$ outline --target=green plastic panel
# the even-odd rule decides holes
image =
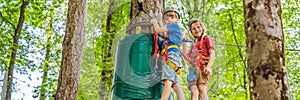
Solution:
[[[159,100],[162,92],[163,86],[161,82],[153,80],[154,62],[153,52],[154,48],[153,43],[153,39],[152,34],[133,34],[135,35],[126,36],[123,40],[119,41],[116,58],[114,78],[114,80],[112,92],[112,99],[115,100],[127,100],[131,99],[154,100]]]

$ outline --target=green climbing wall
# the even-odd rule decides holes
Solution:
[[[114,100],[139,99],[147,99],[156,100],[160,99],[163,87],[163,83],[155,79],[154,75],[158,74],[153,72],[157,72],[159,70],[155,70],[155,66],[153,54],[154,47],[153,44],[153,39],[152,34],[133,34],[135,35],[126,36],[123,40],[119,41],[116,58],[114,78],[114,80],[112,92],[112,99]]]

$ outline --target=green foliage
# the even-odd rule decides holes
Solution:
[[[130,4],[129,0],[121,1],[115,2],[115,8],[109,13],[108,8],[111,2],[106,1],[102,2],[96,1],[88,1],[87,27],[87,38],[85,44],[84,54],[80,80],[79,92],[80,91],[82,92],[78,95],[79,99],[83,99],[81,97],[87,98],[92,100],[96,100],[100,98],[109,99],[112,86],[113,62],[113,57],[115,50],[115,43],[123,36],[125,36],[125,26],[129,19]],[[107,20],[107,16],[112,13],[112,25],[110,26],[110,30],[106,30]],[[101,97],[100,93],[101,94],[107,97]]]
[[[125,3],[118,7],[111,13],[112,15],[110,30],[105,30],[107,29],[101,28],[102,32],[101,36],[97,39],[96,46],[97,51],[96,52],[96,58],[97,62],[96,66],[99,68],[100,78],[100,88],[103,96],[108,96],[102,98],[109,98],[111,92],[112,86],[113,68],[114,70],[113,63],[113,56],[115,53],[115,47],[112,45],[117,45],[115,44],[116,42],[115,41],[126,34],[125,30],[126,26],[125,26],[127,22],[128,23],[130,16],[129,17],[130,8],[130,2],[126,3]]]
[[[61,23],[65,23],[65,17],[62,16],[66,16],[66,11],[62,11],[66,5],[66,2],[57,1],[51,3],[50,8],[46,9],[49,13],[47,13],[46,22],[43,23],[48,23],[44,26],[38,26],[40,27],[44,27],[45,29],[43,36],[40,38],[45,38],[45,40],[39,40],[39,47],[41,48],[41,52],[45,57],[46,58],[41,58],[44,60],[39,67],[39,70],[42,70],[43,73],[48,73],[44,76],[42,76],[43,82],[40,88],[39,89],[38,94],[44,93],[42,94],[46,95],[42,98],[54,99],[53,96],[55,94],[57,86],[59,69],[60,65],[62,50],[61,45],[63,36],[60,31],[65,30],[65,26]],[[62,24],[62,26],[55,26],[58,24]],[[48,51],[49,55],[47,57],[46,54]],[[46,50],[49,49],[49,51]]]
[[[62,0],[56,1],[58,0],[54,1],[38,1],[34,2],[29,6],[33,8],[27,13],[35,14],[34,16],[30,16],[29,19],[31,27],[34,27],[35,30],[39,30],[39,34],[34,34],[34,36],[38,37],[32,41],[36,41],[33,48],[34,48],[38,49],[37,50],[33,52],[37,55],[44,55],[41,57],[36,57],[36,59],[40,59],[39,66],[32,69],[36,69],[40,71],[45,74],[42,77],[42,82],[41,86],[36,86],[34,91],[36,94],[32,97],[37,97],[41,94],[44,94],[44,96],[39,98],[48,99],[54,99],[53,96],[55,94],[57,86],[57,82],[58,74],[59,70],[58,69],[60,65],[62,50],[61,45],[63,36],[61,32],[61,31],[65,30],[65,18],[67,9],[65,8],[66,6],[66,2],[62,2]]]
[[[99,71],[98,73],[99,68],[97,68],[96,64],[95,55],[94,57],[95,51],[95,47],[91,40],[93,40],[92,38],[88,38],[86,42],[85,41],[86,45],[84,49],[84,55],[82,64],[82,68],[80,74],[80,82],[78,98],[80,100],[96,100],[100,98],[99,95],[99,83],[100,85],[99,76]]]
[[[47,86],[46,90],[39,91],[40,86],[35,86],[35,95],[32,96],[35,98],[41,93],[45,93],[50,99],[55,92],[57,81],[58,69],[60,61],[61,49],[59,45],[62,41],[61,29],[65,29],[62,20],[63,16],[66,16],[65,10],[65,6],[61,6],[62,4],[62,0],[56,1],[56,3],[52,3],[51,1],[37,1],[31,0],[31,1],[25,10],[25,14],[24,23],[20,37],[18,49],[15,64],[15,69],[17,73],[24,75],[28,75],[28,79],[32,80],[33,76],[37,78],[37,76],[29,74],[28,70],[32,71],[39,70],[43,72],[48,71],[48,77],[41,77],[47,82],[42,84],[42,86]],[[12,46],[14,30],[18,23],[21,1],[6,1],[2,3],[1,0],[1,12],[3,16],[0,21],[1,25],[0,24],[1,37],[0,39],[5,42],[1,42],[1,49],[0,54],[4,56],[0,56],[1,62],[1,70],[8,67],[8,63],[10,59],[11,50]],[[47,59],[43,58],[46,52],[46,44],[50,44],[50,49],[49,56]],[[55,22],[49,24],[51,18]],[[54,11],[58,11],[54,13],[59,13],[61,14],[56,14],[50,13]],[[45,68],[46,65],[50,66],[49,68]],[[50,43],[45,40],[50,39]],[[49,28],[50,24],[54,27]],[[51,38],[47,37],[50,36],[51,33]]]
[[[88,1],[87,16],[86,38],[85,43],[83,55],[82,67],[80,73],[80,84],[78,90],[79,91],[78,95],[78,99],[81,100],[86,100],[87,98],[90,100],[98,100],[100,95],[99,94],[100,90],[99,83],[100,85],[99,75],[100,77],[99,69],[96,65],[97,62],[95,52],[99,50],[97,50],[95,42],[99,34],[101,27],[103,27],[102,24],[106,17],[105,16],[107,12],[108,3],[107,1],[103,2],[95,1]]]
[[[19,6],[20,2],[16,1],[12,2],[6,1],[2,1],[6,3],[6,5],[0,5],[0,10],[1,14],[0,21],[0,40],[2,41],[0,44],[1,51],[0,52],[1,55],[0,60],[0,67],[1,71],[6,71],[9,65],[11,50],[13,43],[13,39],[14,29],[16,26],[18,21],[17,21],[19,16],[18,15],[20,6],[19,8]]]
[[[247,90],[248,89],[247,82],[247,77],[245,71],[244,63],[245,59],[245,37],[243,25],[243,5],[242,1],[225,1],[219,0],[217,1],[208,1],[203,4],[203,2],[198,2],[198,11],[194,11],[195,8],[194,3],[196,2],[188,2],[194,6],[189,7],[185,5],[190,14],[189,18],[193,18],[195,17],[200,19],[205,25],[207,29],[207,34],[212,37],[215,41],[215,45],[216,55],[215,62],[213,66],[213,75],[210,81],[209,86],[209,90],[208,94],[212,100],[219,99],[244,99],[248,97]],[[239,52],[241,52],[242,58],[239,56]],[[240,45],[239,49],[236,45]],[[233,19],[232,21],[229,19]]]
[[[248,80],[246,70],[247,64],[246,66],[245,42],[246,38],[244,33],[243,4],[241,0],[228,1],[224,0],[220,0],[218,1],[209,1],[204,4],[204,12],[189,12],[189,18],[198,17],[204,22],[208,29],[207,34],[213,37],[216,43],[216,55],[217,57],[214,66],[214,74],[210,82],[209,87],[209,94],[211,99],[239,99],[237,100],[244,99],[249,99]],[[180,77],[185,94],[186,92],[186,98],[190,98],[189,91],[186,86],[185,77],[186,73],[182,73],[184,74]],[[193,6],[189,6],[185,3],[184,6],[187,10],[193,9]],[[189,20],[182,19],[183,24]],[[172,5],[172,0],[168,3],[168,5]],[[193,5],[194,2],[188,1]],[[297,84],[297,81],[292,83]]]
[[[78,100],[88,100],[84,94],[83,94],[81,90],[79,90],[78,93]],[[96,98],[88,98],[91,99],[96,100]]]
[[[216,52],[216,57],[213,69],[214,73],[210,81],[209,88],[209,93],[210,99],[215,100],[223,100],[231,99],[244,100],[249,99],[248,77],[246,71],[246,51],[245,44],[246,37],[244,31],[243,4],[242,0],[225,1],[227,0],[210,0],[204,3],[199,1],[198,12],[194,12],[194,1],[190,0],[180,2],[180,3],[173,0],[167,0],[165,5],[176,5],[182,10],[183,10],[182,14],[184,19],[181,19],[183,25],[187,22],[189,18],[193,18],[196,17],[201,19],[204,23],[208,29],[207,34],[211,36],[215,40]],[[288,0],[282,3],[283,17],[283,22],[285,33],[286,44],[286,48],[292,49],[286,51],[286,63],[288,68],[291,96],[292,99],[298,99],[299,90],[298,89],[299,84],[297,70],[299,70],[299,66],[298,61],[300,57],[298,51],[291,51],[294,49],[298,50],[300,48],[295,45],[299,44],[299,34],[298,36],[299,31],[298,26],[299,28],[299,18],[295,17],[299,15],[299,9],[297,9],[297,4],[299,4],[299,1],[294,1]],[[180,77],[181,84],[185,94],[186,98],[190,98],[190,92],[187,88],[187,84],[185,78],[187,72],[186,69]],[[110,46],[106,43],[110,41],[109,36],[104,39],[99,39],[97,45],[99,47],[103,47]],[[97,48],[99,54],[108,54],[107,49]],[[101,70],[106,69],[110,69],[104,66],[111,66],[112,63],[102,63],[102,67],[100,66]],[[96,56],[103,59],[108,60],[112,60],[112,58],[106,58],[106,56]],[[102,29],[102,37],[107,36],[104,29]],[[183,6],[177,5],[183,2]],[[99,58],[96,62],[102,62]],[[205,10],[201,10],[202,5]],[[122,26],[122,24],[118,23],[118,26]],[[122,19],[121,15],[118,19]],[[104,21],[103,25],[107,24]]]
[[[299,63],[300,57],[300,48],[299,44],[300,38],[300,34],[299,36],[300,31],[299,26],[300,28],[299,22],[300,24],[300,10],[298,5],[300,4],[299,1],[300,0],[286,0],[281,3],[282,11],[282,20],[284,35],[286,59],[286,65],[288,76],[289,87],[290,95],[291,100],[295,100],[300,99],[300,88],[297,88],[300,86],[299,77],[300,77],[299,73],[300,67]]]
[[[0,0],[0,10],[2,17],[0,17],[0,71],[6,71],[9,64],[12,48],[18,48],[15,69],[17,73],[24,75],[29,75],[28,69],[32,71],[38,70],[42,72],[48,72],[48,76],[39,79],[47,80],[40,86],[36,86],[34,98],[38,98],[40,93],[45,93],[47,98],[51,100],[56,91],[57,79],[61,58],[61,49],[62,38],[64,34],[66,17],[67,6],[66,1],[61,0],[43,1],[32,0],[26,9],[25,16],[25,21],[20,38],[18,47],[12,47],[14,30],[17,25],[19,16],[21,0]],[[180,2],[173,0],[165,0],[165,5],[175,5],[179,7],[182,16],[181,23],[188,31],[186,24],[189,19],[196,17],[202,20],[207,28],[207,34],[213,38],[215,42],[216,56],[215,62],[213,68],[213,75],[209,84],[209,98],[212,100],[226,100],[230,99],[243,100],[249,99],[248,77],[245,71],[246,52],[245,43],[246,37],[244,31],[243,4],[243,0],[204,0],[198,1],[198,11],[194,11],[195,4],[195,0],[187,0]],[[112,84],[112,77],[114,68],[116,44],[125,36],[125,30],[126,26],[129,21],[130,7],[131,0],[111,0],[96,0],[98,1],[88,0],[87,25],[87,32],[83,58],[78,96],[78,100],[96,100],[100,98],[110,99]],[[285,39],[286,65],[288,73],[290,95],[292,100],[300,99],[300,89],[299,72],[300,68],[299,64],[300,56],[299,52],[300,48],[299,44],[300,38],[299,0],[285,0],[281,2],[282,12],[282,20]],[[187,83],[185,79],[188,70],[184,70],[184,72],[180,77],[180,81],[186,97],[188,100],[190,97],[190,92],[187,88]],[[106,30],[107,24],[107,15],[112,15],[110,30]],[[45,58],[47,44],[50,44],[49,48],[51,48],[48,58]],[[115,1],[115,6],[112,11],[108,11],[109,4]],[[191,35],[187,33],[189,38],[194,39]],[[33,78],[30,74],[29,81]],[[49,22],[53,20],[52,24]],[[49,67],[44,66],[49,65]]]

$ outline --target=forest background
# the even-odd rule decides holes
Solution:
[[[25,10],[24,21],[19,40],[19,46],[14,46],[13,41],[13,34],[19,21],[22,1],[0,0],[0,71],[0,85],[4,86],[5,73],[8,69],[9,64],[11,57],[12,48],[18,48],[16,53],[13,82],[12,85],[13,89],[12,94],[17,95],[21,94],[24,96],[37,99],[38,98],[53,99],[53,94],[55,94],[57,87],[59,68],[61,61],[62,47],[62,43],[65,32],[67,11],[67,1],[63,0],[56,0],[40,1],[30,0],[30,2]],[[249,94],[248,78],[246,70],[247,66],[246,61],[246,49],[244,25],[243,0],[169,0],[165,0],[166,6],[174,5],[179,8],[182,15],[181,24],[187,29],[186,23],[191,18],[197,17],[201,19],[208,29],[207,34],[213,37],[216,44],[216,60],[213,68],[214,73],[209,85],[209,96],[211,100],[220,99],[229,99],[246,100],[250,99]],[[116,48],[118,41],[126,36],[126,27],[130,20],[130,4],[131,0],[89,0],[87,12],[86,38],[84,46],[84,51],[80,76],[80,81],[78,99],[83,100],[91,100],[110,99],[111,94]],[[300,13],[299,0],[281,0],[283,29],[284,33],[285,43],[286,64],[288,75],[290,98],[295,100],[300,99],[300,81],[298,73],[300,69],[299,60],[300,62]],[[190,97],[189,91],[186,84],[185,78],[187,71],[180,77],[186,98]],[[29,93],[25,89],[26,87],[34,89]],[[186,31],[187,37],[191,37]]]

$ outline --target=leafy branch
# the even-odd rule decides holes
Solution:
[[[15,37],[16,35],[18,39],[24,22],[25,14],[25,10],[26,6],[31,2],[29,1],[22,0],[23,4],[22,2],[21,9],[19,19],[18,26],[17,24],[17,28],[13,28],[15,29]]]
[[[13,27],[13,29],[15,29],[15,25],[6,18],[4,17],[1,11],[0,12],[0,16],[2,19]]]

